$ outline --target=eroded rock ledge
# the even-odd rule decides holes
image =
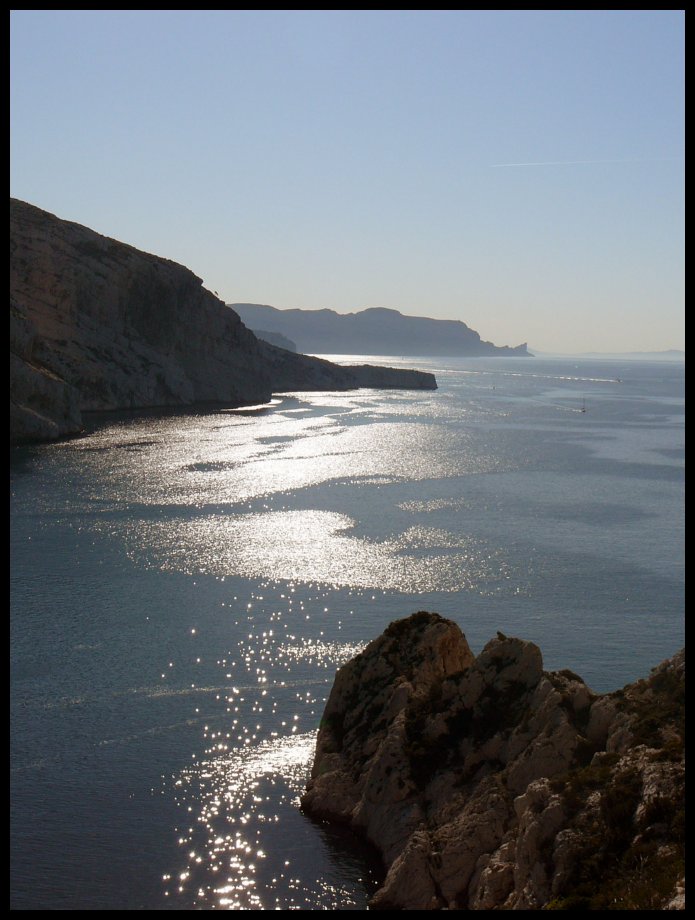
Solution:
[[[103,236],[83,226],[63,220],[28,203],[10,199],[10,421],[12,442],[54,439],[81,430],[81,411],[146,408],[216,403],[230,407],[267,402],[273,393],[288,391],[346,390],[358,387],[436,389],[434,375],[406,369],[363,366],[344,367],[279,348],[260,340],[243,324],[237,314],[203,286],[201,279],[183,266]]]
[[[337,672],[319,732],[312,777],[301,803],[306,812],[319,819],[345,823],[368,838],[380,851],[387,874],[371,905],[371,909],[683,909],[685,650],[655,668],[650,677],[611,694],[597,695],[572,671],[544,672],[540,650],[532,643],[498,634],[475,658],[457,624],[432,613],[421,612],[391,624],[384,634]]]

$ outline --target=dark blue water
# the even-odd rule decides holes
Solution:
[[[13,452],[11,470],[12,524],[12,908],[23,909],[364,909],[370,885],[370,857],[355,843],[307,820],[298,809],[321,712],[336,669],[395,618],[425,608],[456,619],[477,651],[498,629],[540,643],[547,668],[572,667],[600,692],[640,677],[683,644],[683,364],[662,362],[498,359],[404,362],[437,372],[437,392],[361,391],[349,394],[289,394],[258,410],[97,419],[85,438]]]

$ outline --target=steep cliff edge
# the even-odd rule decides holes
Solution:
[[[425,611],[396,622],[337,673],[320,728],[311,780],[301,802],[305,811],[319,819],[345,823],[363,834],[381,851],[386,871],[384,882],[372,901],[371,909],[684,909],[684,651],[655,669],[649,678],[611,694],[595,695],[574,672],[544,672],[540,650],[532,643],[499,635],[475,658],[457,624]]]
[[[237,314],[202,286],[202,281],[184,266],[143,252],[77,224],[64,221],[32,205],[10,199],[11,440],[44,440],[79,431],[82,411],[173,406],[212,402],[235,406],[266,402],[274,392],[289,390],[350,389],[359,386],[436,388],[433,375],[385,368],[345,368],[282,350],[259,340],[244,326]]]

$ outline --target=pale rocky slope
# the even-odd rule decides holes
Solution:
[[[216,403],[234,406],[266,402],[275,391],[291,390],[351,389],[359,386],[436,388],[434,376],[409,370],[339,366],[280,349],[257,339],[235,313],[202,286],[201,280],[183,266],[100,235],[83,226],[60,219],[29,204],[11,199],[10,229],[11,439],[16,441],[53,438],[80,430],[82,411]]]
[[[683,733],[685,651],[656,668],[650,677],[613,694],[595,695],[575,673],[543,671],[540,649],[532,643],[499,635],[475,658],[457,624],[424,611],[395,623],[338,672],[322,721],[311,780],[301,803],[306,812],[320,819],[345,823],[367,837],[380,851],[386,872],[370,908],[495,910],[594,909],[682,909],[684,756]]]

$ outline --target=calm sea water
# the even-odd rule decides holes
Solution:
[[[399,362],[436,371],[437,392],[362,391],[346,394],[289,394],[252,410],[98,419],[84,438],[13,452],[11,467],[12,527],[12,907],[16,909],[364,909],[372,881],[368,856],[352,839],[311,822],[298,810],[320,715],[336,669],[395,618],[428,608],[458,621],[476,652],[499,630],[540,643],[547,668],[572,667],[597,691],[612,690],[644,674],[684,643],[683,588],[683,363],[536,358]]]

